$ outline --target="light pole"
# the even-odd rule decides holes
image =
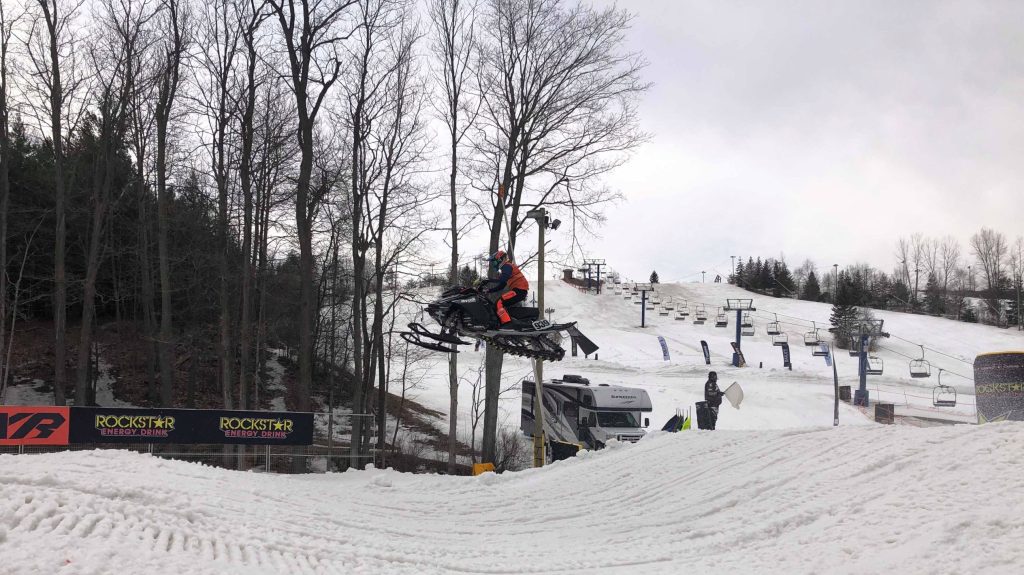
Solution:
[[[833,264],[834,270],[834,281],[832,298],[833,302],[834,306],[836,302],[836,295],[838,291],[838,264]]]
[[[734,256],[730,256],[732,260],[732,275],[735,276],[735,262],[736,256],[732,255]]]
[[[706,272],[704,271],[701,272],[702,276],[702,283],[705,283],[705,276]]]
[[[535,399],[534,455],[534,467],[543,467],[546,458],[544,425],[543,386],[543,361],[539,359],[534,359]],[[548,217],[545,208],[536,208],[527,212],[527,218],[536,220],[538,227],[538,273],[537,306],[542,313],[541,317],[543,320],[544,300],[544,281],[545,273],[544,269],[545,255],[545,230],[549,227],[553,230],[557,229],[561,223],[558,219],[551,221]]]

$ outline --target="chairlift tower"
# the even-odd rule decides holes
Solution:
[[[655,291],[651,283],[635,283],[633,290],[635,292],[640,292],[641,296],[640,306],[641,308],[641,327],[645,327],[645,321],[647,297],[647,293]]]
[[[870,371],[868,352],[869,345],[871,338],[887,338],[891,336],[884,331],[884,319],[869,319],[867,320],[859,320],[849,325],[847,330],[851,337],[858,345],[859,369],[859,386],[854,395],[854,405],[869,407],[869,395],[866,385],[867,377]],[[880,375],[880,370],[873,372]]]
[[[722,309],[725,311],[736,311],[736,334],[735,338],[736,348],[733,354],[733,366],[740,367],[741,342],[743,333],[744,321],[744,315],[757,309],[752,305],[753,299],[726,299],[726,306]]]
[[[584,259],[583,265],[587,266],[588,272],[588,291],[590,286],[591,268],[596,268],[596,293],[598,296],[601,292],[601,267],[606,265],[606,259]]]

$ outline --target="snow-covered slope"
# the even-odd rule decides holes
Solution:
[[[803,430],[658,433],[634,445],[620,445],[538,470],[472,478],[401,474],[377,470],[336,475],[282,476],[234,472],[121,451],[70,452],[46,455],[0,456],[0,573],[635,573],[1016,573],[1024,562],[1024,425],[1010,423],[921,429],[897,426]]]
[[[553,316],[556,321],[578,321],[581,330],[599,345],[598,360],[567,357],[562,362],[545,364],[545,377],[558,377],[566,373],[585,375],[595,383],[621,384],[646,388],[655,404],[650,424],[658,428],[679,408],[685,409],[701,399],[708,370],[716,370],[725,385],[738,380],[747,394],[740,412],[724,407],[719,429],[775,429],[831,425],[833,416],[833,374],[822,357],[813,357],[803,338],[815,321],[825,336],[832,307],[828,304],[762,296],[727,284],[684,283],[658,285],[658,292],[663,301],[670,296],[677,303],[686,300],[692,312],[696,304],[705,304],[710,320],[703,325],[658,315],[658,310],[647,312],[647,328],[640,328],[640,306],[614,294],[610,287],[601,295],[585,294],[559,280],[546,281],[546,305],[555,309]],[[883,375],[869,377],[871,399],[894,403],[898,414],[967,422],[975,421],[972,362],[977,353],[1024,348],[1024,335],[1016,331],[904,313],[874,311],[892,337],[883,341],[875,354],[886,363]],[[727,298],[753,298],[756,335],[742,339],[748,368],[732,368],[730,342],[735,338],[735,313],[729,313],[729,328],[714,328],[715,313]],[[500,402],[501,417],[508,428],[519,428],[520,395],[514,384],[533,375],[529,362],[516,358],[505,358],[504,386],[509,389]],[[441,411],[448,412],[447,364],[439,359],[416,391],[418,400]],[[460,353],[460,369],[466,379],[460,390],[460,435],[468,441],[471,389],[466,383],[475,379],[484,355],[470,350]],[[781,348],[773,346],[765,328],[776,316],[791,343],[793,371],[783,369]],[[941,382],[958,390],[957,408],[933,408],[931,394],[938,381],[938,367],[945,370]],[[840,349],[836,356],[840,385],[858,386],[857,360]],[[925,356],[933,366],[932,378],[911,379],[908,361],[921,355],[920,344],[926,347]],[[841,425],[871,424],[869,416],[843,403],[840,412]],[[699,341],[708,341],[713,365],[705,366]],[[666,338],[672,360],[664,361],[657,336]]]

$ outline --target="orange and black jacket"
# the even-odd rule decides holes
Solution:
[[[530,288],[528,282],[517,265],[511,262],[506,262],[499,267],[500,272],[499,276],[489,282],[495,284],[489,291],[489,293],[510,290],[522,290],[526,291]]]

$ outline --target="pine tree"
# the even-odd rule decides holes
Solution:
[[[926,285],[924,302],[927,313],[934,315],[943,315],[946,311],[945,301],[942,296],[941,287],[934,273],[929,273]]]
[[[772,268],[770,260],[767,260],[760,265],[758,280],[757,282],[759,290],[767,290],[771,289],[773,285],[772,276]]]
[[[910,290],[904,281],[901,278],[894,283],[892,292],[893,296],[896,300],[896,305],[904,308],[909,305],[910,297]]]
[[[803,291],[800,299],[808,301],[819,301],[821,295],[820,286],[815,272],[811,271],[806,280]]]
[[[659,282],[659,277],[656,271],[652,271],[651,276],[650,274],[649,282],[652,284],[658,284]]]
[[[850,339],[849,327],[859,318],[859,309],[853,304],[854,290],[854,284],[849,274],[840,273],[835,300],[830,318],[830,323],[835,329],[837,347],[844,347]]]
[[[736,266],[735,272],[733,276],[734,280],[729,282],[742,287],[745,287],[746,283],[745,278],[745,267],[741,258],[739,262]]]

